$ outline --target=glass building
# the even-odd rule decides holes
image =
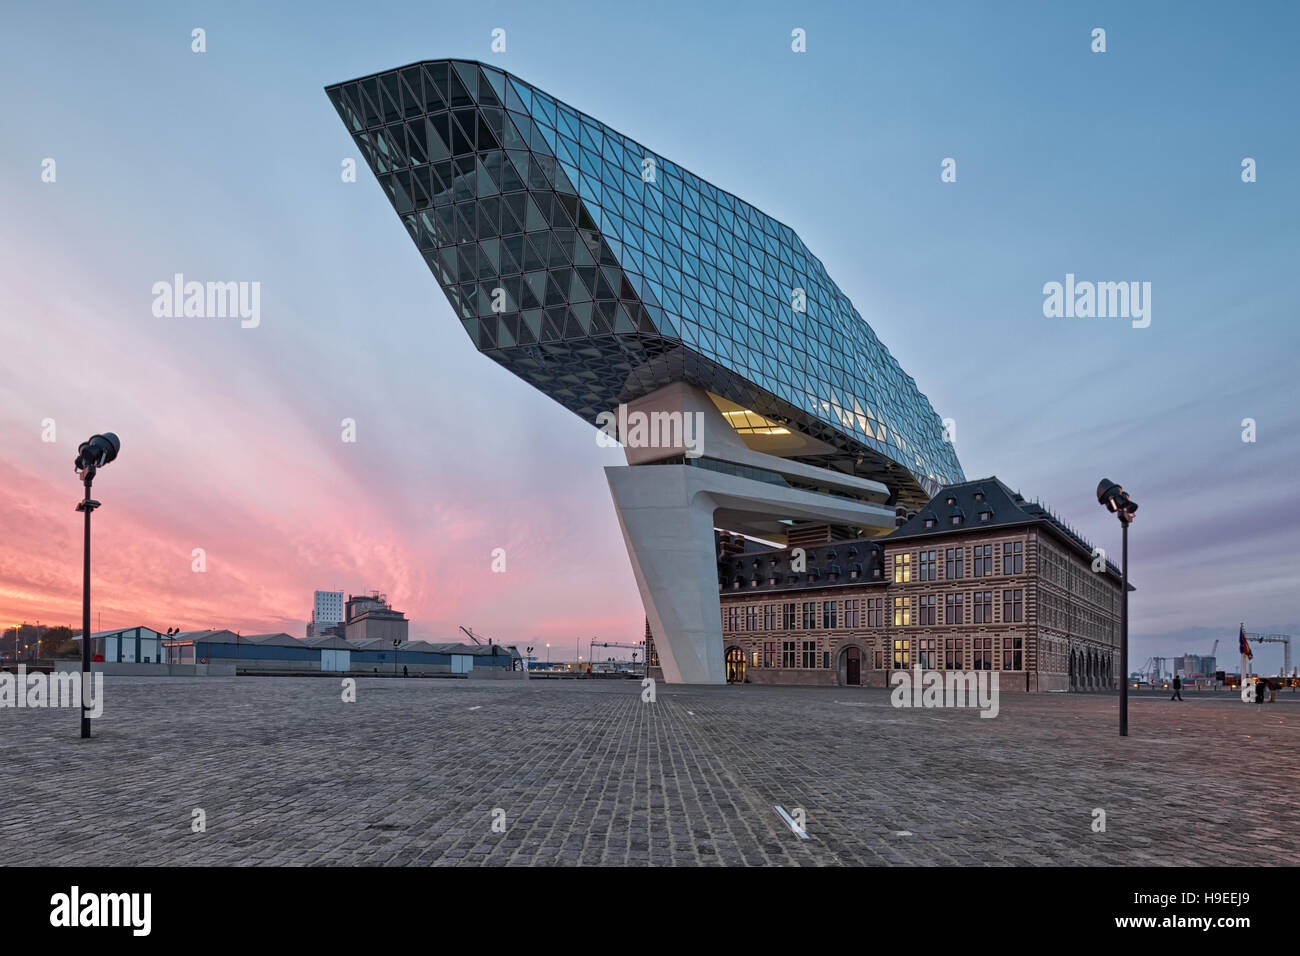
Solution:
[[[478,349],[591,423],[598,415],[678,381],[706,390],[741,435],[788,429],[814,440],[813,449],[798,461],[885,484],[900,503],[919,507],[941,487],[964,479],[939,415],[792,229],[645,147],[508,73],[471,61],[437,59],[327,87],[327,93]]]

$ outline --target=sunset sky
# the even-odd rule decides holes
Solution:
[[[1142,505],[1132,538],[1134,667],[1150,654],[1208,653],[1212,640],[1246,629],[1300,633],[1297,354],[1300,343],[1300,130],[1295,122],[1297,12],[1287,5],[1249,5],[1227,18],[1191,4],[1090,4],[1085,11],[938,3],[843,13],[813,3],[756,3],[735,19],[694,4],[421,3],[393,4],[41,4],[5,14],[0,152],[0,622],[80,623],[81,562],[75,446],[95,431],[115,430],[123,452],[96,480],[94,624],[303,632],[314,589],[383,590],[412,620],[412,638],[455,640],[461,623],[506,644],[640,640],[644,617],[601,469],[624,459],[595,443],[596,430],[477,353],[322,91],[324,85],[425,58],[464,56],[505,68],[793,226],[956,432],[956,448],[968,478],[993,475],[1050,506],[1117,559],[1120,529],[1092,497],[1101,476],[1120,481]],[[1043,317],[1043,285],[1070,274],[1093,281],[1151,281],[1152,323]],[[189,280],[261,282],[261,323],[153,316],[151,286],[179,272]],[[790,53],[791,28],[807,29],[808,53]],[[1108,29],[1107,53],[1088,49],[1095,26]],[[507,53],[490,52],[492,28],[507,29]],[[944,157],[957,159],[957,183],[939,182]],[[358,182],[341,182],[340,163],[358,158]],[[1241,182],[1242,158],[1257,160],[1258,182]],[[192,28],[206,29],[207,53],[191,53]],[[340,441],[342,419],[356,419],[357,442]],[[506,549],[507,572],[492,573],[492,549]],[[1257,442],[1241,441],[1243,418],[1256,420]],[[44,159],[56,160],[56,182],[41,181]],[[192,571],[194,548],[205,550],[206,572]]]

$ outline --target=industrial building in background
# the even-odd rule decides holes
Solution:
[[[518,78],[482,63],[447,59],[423,62],[327,87],[327,94],[477,349],[622,444],[628,465],[605,470],[635,578],[657,644],[660,672],[669,683],[725,682],[714,528],[786,544],[810,530],[840,540],[866,540],[894,529],[895,507],[921,508],[942,487],[964,480],[948,427],[792,228]]]
[[[307,624],[306,635],[309,638],[330,636],[332,633],[341,636],[337,629],[344,621],[344,593],[340,591],[328,591],[318,590],[314,592],[312,618]]]

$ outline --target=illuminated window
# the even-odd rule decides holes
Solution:
[[[910,554],[894,555],[894,583],[910,583]]]
[[[910,667],[910,641],[906,640],[895,640],[893,643],[893,665],[894,669],[906,669]]]
[[[910,612],[909,599],[904,597],[896,597],[894,600],[894,626],[910,626]]]

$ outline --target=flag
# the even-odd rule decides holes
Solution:
[[[1240,654],[1248,659],[1254,659],[1244,631],[1244,624],[1242,624],[1239,636],[1239,650]]]

